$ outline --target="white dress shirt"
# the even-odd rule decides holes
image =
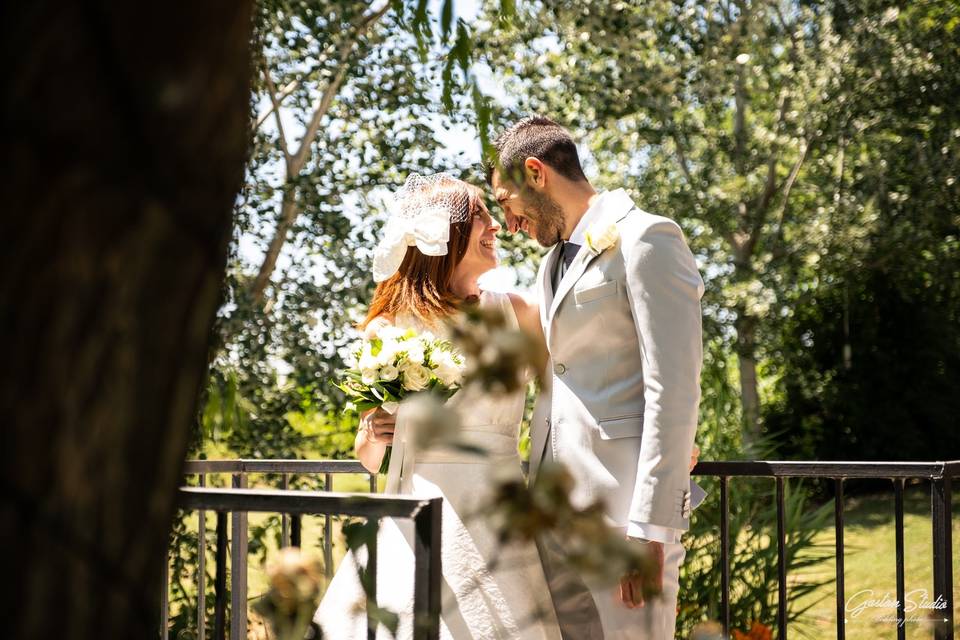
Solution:
[[[679,543],[683,531],[678,529],[631,520],[628,525],[626,535],[632,538],[637,538],[664,543]],[[587,229],[599,219],[603,211],[604,199],[610,192],[602,192],[583,215],[571,234],[568,241],[582,246],[586,244],[585,236]]]

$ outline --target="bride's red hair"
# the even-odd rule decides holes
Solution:
[[[468,249],[474,216],[483,213],[483,192],[478,188],[460,180],[448,180],[435,187],[437,201],[459,203],[468,210],[456,212],[463,221],[451,223],[447,254],[442,256],[427,256],[414,247],[408,247],[404,258],[397,273],[379,284],[375,291],[366,317],[360,326],[364,330],[375,318],[382,317],[393,320],[401,313],[408,313],[418,320],[429,325],[454,313],[463,301],[451,290],[452,275]],[[450,199],[450,195],[460,195]]]

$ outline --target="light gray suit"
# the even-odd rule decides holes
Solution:
[[[688,469],[697,424],[702,356],[700,299],[704,288],[696,263],[676,222],[639,210],[623,189],[603,194],[594,206],[602,207],[594,226],[601,229],[615,223],[620,236],[615,244],[598,254],[583,245],[554,292],[551,280],[562,254],[558,244],[543,260],[537,277],[541,316],[550,356],[552,379],[540,396],[531,426],[531,475],[533,482],[542,459],[554,459],[568,466],[576,480],[573,502],[582,507],[601,497],[605,502],[611,526],[626,528],[631,522],[687,531],[690,513],[703,492],[691,482]],[[568,638],[648,638],[659,640],[673,637],[679,566],[685,554],[679,543],[665,543],[664,597],[637,611],[614,604],[612,590],[575,593],[576,576],[565,574],[556,561],[557,540],[541,545],[541,552],[561,622]],[[698,494],[691,504],[691,488]]]

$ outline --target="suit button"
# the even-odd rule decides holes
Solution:
[[[566,366],[564,364],[560,363],[556,363],[554,369],[555,374],[559,376],[564,374],[566,370]]]

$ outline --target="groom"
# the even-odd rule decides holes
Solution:
[[[524,231],[552,250],[542,259],[537,279],[540,317],[550,356],[550,384],[545,384],[531,424],[531,482],[541,464],[552,460],[564,464],[577,480],[571,499],[580,507],[602,497],[610,521],[637,545],[644,545],[661,570],[644,585],[637,576],[624,576],[617,587],[605,590],[588,586],[562,565],[563,541],[545,538],[540,544],[541,558],[565,639],[673,639],[675,629],[679,568],[685,554],[679,535],[689,528],[690,512],[706,494],[690,480],[688,464],[694,443],[700,394],[702,278],[678,224],[640,210],[623,189],[597,193],[585,177],[573,139],[563,127],[545,117],[529,117],[515,124],[495,139],[498,160],[488,176],[496,199],[505,211],[509,232]],[[643,599],[644,588],[663,588],[661,597]]]

